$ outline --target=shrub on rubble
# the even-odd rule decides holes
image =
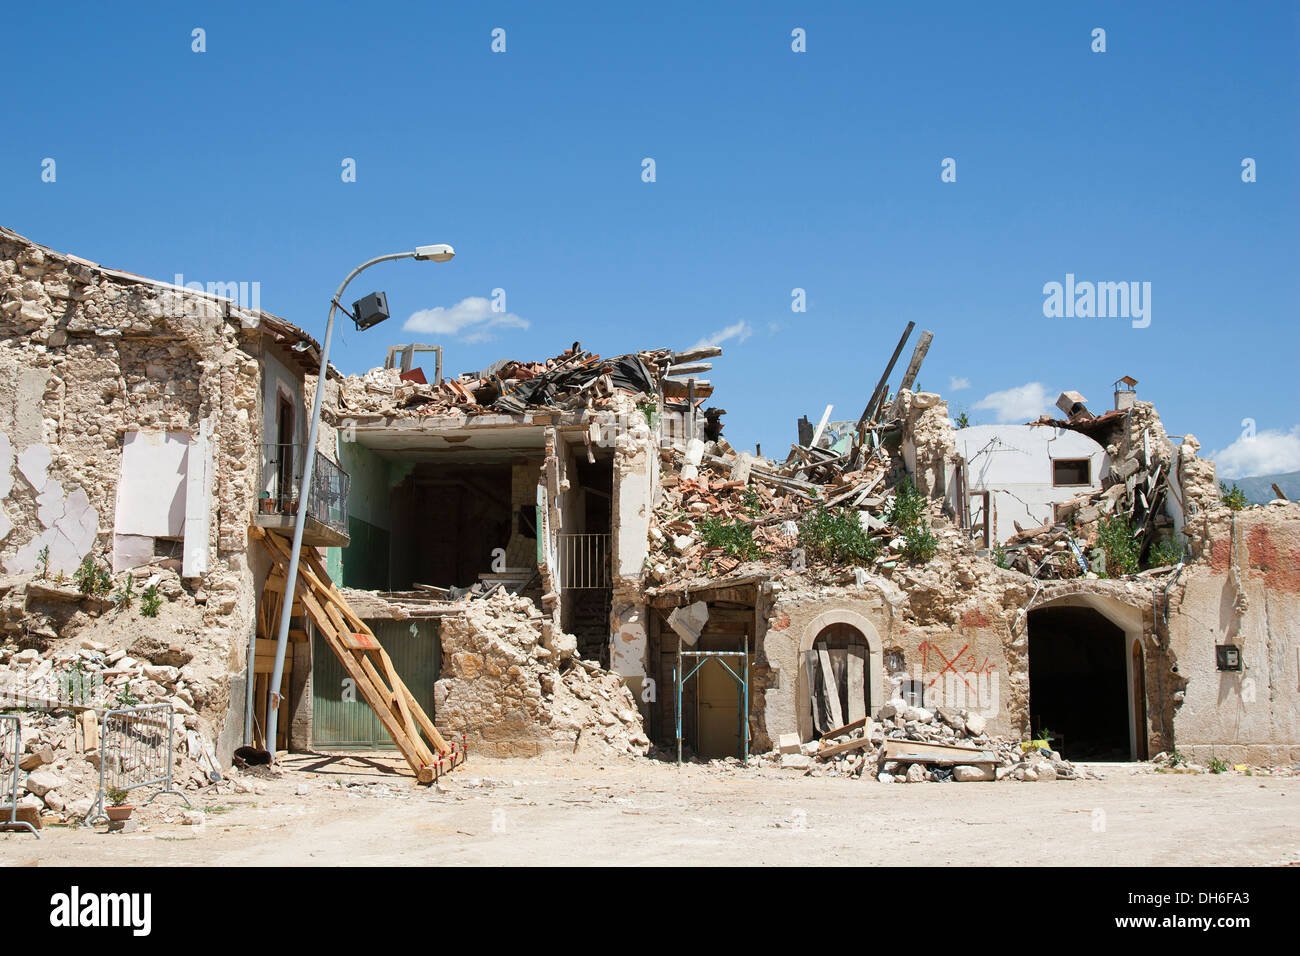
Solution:
[[[917,562],[927,562],[933,558],[938,549],[938,541],[931,531],[925,519],[927,500],[915,487],[910,476],[905,476],[896,488],[894,498],[886,513],[886,519],[899,533],[903,539],[903,553],[910,560]]]
[[[1239,488],[1235,483],[1229,488],[1226,483],[1219,481],[1222,502],[1232,510],[1241,510],[1249,505],[1249,501],[1244,491]]]
[[[753,538],[753,530],[752,526],[740,521],[727,522],[720,519],[711,517],[699,523],[698,529],[705,544],[709,549],[722,548],[727,555],[744,559],[750,559],[758,556],[758,548]]]
[[[820,506],[804,517],[799,526],[799,541],[807,560],[830,564],[869,565],[879,552],[879,542],[862,527],[856,511]]]
[[[896,488],[894,498],[886,513],[886,521],[902,533],[921,524],[925,512],[926,499],[916,488],[910,476],[905,476]]]
[[[927,562],[933,558],[938,548],[938,541],[926,524],[922,522],[906,530],[903,535],[904,543],[902,550],[905,556],[915,562]]]
[[[1163,539],[1154,543],[1149,550],[1146,563],[1148,568],[1161,567],[1175,564],[1183,557],[1182,548],[1169,539]]]
[[[1098,527],[1097,550],[1104,558],[1105,576],[1113,578],[1128,574],[1136,573],[1139,569],[1140,544],[1134,537],[1132,528],[1128,518],[1122,515],[1101,518]]]

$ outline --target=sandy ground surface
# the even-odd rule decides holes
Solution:
[[[507,761],[475,758],[431,787],[416,787],[389,754],[292,756],[278,779],[248,778],[261,793],[235,793],[226,785],[191,798],[206,811],[202,825],[181,825],[176,797],[162,796],[143,815],[148,822],[132,834],[105,834],[103,829],[46,828],[39,842],[27,834],[0,833],[0,863],[8,865],[519,865],[902,864],[1071,865],[1276,865],[1300,862],[1300,777],[1157,773],[1121,765],[1103,767],[1106,779],[1044,783],[886,784],[845,778],[805,777],[791,771],[672,765],[643,759],[594,764],[557,757]]]

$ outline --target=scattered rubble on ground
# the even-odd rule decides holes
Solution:
[[[800,744],[796,734],[787,735],[772,752],[755,756],[760,763],[798,770],[810,776],[846,776],[877,780],[882,783],[937,782],[969,782],[1003,780],[1036,781],[1087,779],[1090,773],[1063,759],[1059,753],[1040,747],[1026,747],[1017,741],[985,735],[985,717],[967,710],[929,709],[909,705],[897,698],[881,708],[876,719],[867,718],[833,730],[820,739]]]
[[[80,820],[89,809],[99,786],[99,734],[105,710],[168,702],[173,707],[174,786],[185,791],[208,786],[219,771],[214,750],[215,728],[229,706],[224,661],[204,639],[203,606],[183,587],[174,569],[146,566],[126,575],[137,582],[131,605],[102,596],[85,596],[75,587],[29,574],[0,578],[5,628],[13,642],[0,646],[0,709],[20,716],[20,803],[68,821]],[[156,617],[141,620],[138,594],[152,586],[162,597]]]

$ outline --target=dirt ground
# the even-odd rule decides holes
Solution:
[[[147,808],[136,833],[107,834],[97,829],[46,828],[39,842],[28,834],[0,833],[0,863],[7,865],[541,865],[885,864],[1088,865],[1276,865],[1300,862],[1300,777],[1158,773],[1125,765],[1096,766],[1106,779],[1044,783],[888,784],[846,778],[804,777],[793,771],[668,764],[635,759],[591,765],[559,756],[516,761],[475,758],[431,787],[416,787],[390,754],[293,755],[279,778],[240,777],[261,792],[236,794],[228,784],[191,797],[205,816],[200,825],[182,825],[178,798],[164,795]]]

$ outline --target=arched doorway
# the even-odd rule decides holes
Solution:
[[[1145,686],[1140,623],[1109,614],[1078,596],[1030,611],[1028,620],[1030,717],[1035,738],[1046,734],[1053,738],[1053,747],[1069,760],[1122,761],[1145,758],[1146,742]]]
[[[870,714],[871,701],[870,686],[870,648],[864,634],[850,623],[836,622],[822,628],[805,655],[805,666],[809,690],[809,703],[814,730],[819,735],[861,719]]]

